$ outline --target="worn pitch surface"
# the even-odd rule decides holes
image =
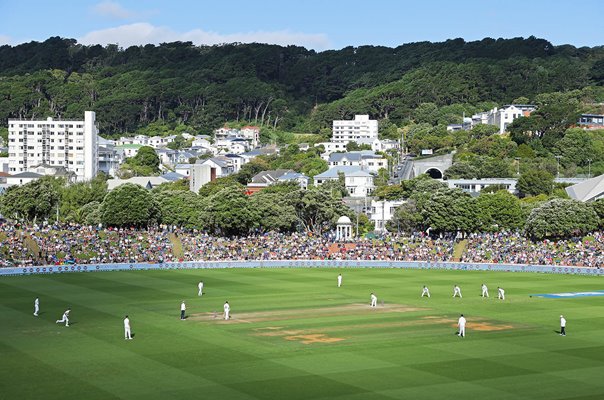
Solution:
[[[552,298],[528,297],[533,293],[584,292],[604,289],[603,278],[519,273],[377,269],[232,269],[63,274],[0,278],[0,399],[178,399],[189,398],[234,399],[428,399],[459,398],[518,399],[603,399],[604,389],[604,297]],[[456,337],[455,324],[460,312],[468,317],[467,338]],[[135,339],[123,340],[123,315],[129,314]],[[72,308],[70,328],[54,324],[67,306]],[[567,337],[558,335],[560,313],[568,318]],[[227,299],[231,305],[233,320],[222,320],[222,305]],[[189,319],[179,321],[180,301],[186,300]],[[33,317],[33,299],[40,296],[41,316]],[[489,286],[491,298],[484,299],[479,296],[481,282]],[[506,301],[496,300],[497,285],[506,288]],[[451,297],[454,283],[460,285],[464,298]],[[420,298],[421,286],[428,285],[433,298]],[[369,308],[369,293],[378,295],[378,308]],[[206,293],[198,298],[196,284],[202,278]],[[343,288],[336,288],[337,273],[344,274]]]

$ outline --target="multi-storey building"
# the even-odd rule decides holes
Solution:
[[[8,119],[9,137],[9,173],[16,174],[27,171],[33,167],[40,165],[63,167],[68,171],[74,173],[77,181],[89,180],[95,177],[98,171],[97,142],[98,131],[95,122],[95,113],[91,111],[85,111],[84,120],[55,120],[49,117],[45,120],[30,120]]]
[[[346,143],[351,141],[359,143],[362,142],[371,141],[378,138],[378,120],[370,120],[368,115],[355,115],[354,120],[333,120],[332,141],[335,142],[342,142]]]

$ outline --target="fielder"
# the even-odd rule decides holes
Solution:
[[[458,285],[456,285],[455,284],[454,289],[453,297],[459,296],[461,299],[462,297],[461,291]]]
[[[184,301],[182,301],[180,309],[181,311],[180,318],[181,320],[185,320],[186,306]]]
[[[34,303],[34,311],[33,315],[37,317],[39,313],[39,299],[40,298],[36,297]]]
[[[69,317],[70,309],[68,308],[63,314],[62,319],[60,320],[56,320],[56,323],[61,323],[65,322],[65,326],[68,327],[69,327]]]
[[[131,332],[130,321],[128,315],[126,315],[123,322],[124,322],[125,340],[130,340],[132,339]]]
[[[204,287],[203,281],[200,281],[198,284],[198,296],[202,296],[203,292],[203,285]]]
[[[563,315],[560,315],[560,335],[562,336],[566,336],[565,330],[566,324],[566,320]]]
[[[371,303],[370,307],[376,307],[377,305],[377,300],[378,300],[376,296],[375,297],[374,293],[371,293],[370,297]]]
[[[458,336],[463,337],[465,337],[465,330],[466,320],[463,314],[462,313],[458,321]]]
[[[337,280],[337,286],[338,288],[341,287],[342,283],[342,276],[343,275],[339,274]]]
[[[224,305],[224,316],[225,320],[229,320],[230,316],[229,317],[230,311],[230,306],[227,300]]]
[[[505,292],[503,288],[499,287],[498,288],[498,299],[503,300],[505,300]]]
[[[428,286],[423,286],[421,297],[428,296],[426,297],[430,298],[430,293],[428,288],[426,287]]]
[[[483,283],[481,286],[482,293],[481,295],[484,299],[484,297],[489,298],[489,295],[487,286]]]

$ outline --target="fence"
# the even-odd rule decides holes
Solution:
[[[182,262],[158,263],[119,263],[75,265],[53,265],[21,267],[0,268],[0,276],[40,274],[80,272],[114,271],[155,270],[193,269],[256,268],[392,268],[487,271],[523,272],[590,275],[604,275],[604,269],[571,266],[537,265],[446,262],[380,261],[372,261],[362,260],[358,261],[350,260],[337,261],[333,260],[273,260],[269,261],[260,261]]]

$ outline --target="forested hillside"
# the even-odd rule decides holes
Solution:
[[[520,97],[533,101],[541,93],[561,92],[604,84],[604,48],[577,48],[570,46],[554,46],[543,38],[489,39],[472,42],[457,39],[439,43],[426,42],[407,44],[394,48],[366,46],[319,53],[299,47],[256,44],[232,44],[208,47],[178,42],[159,45],[134,46],[124,49],[114,46],[84,46],[71,39],[53,37],[44,42],[0,47],[0,125],[6,126],[6,119],[53,116],[62,118],[81,117],[85,109],[95,110],[102,134],[109,137],[138,130],[154,122],[178,123],[206,132],[228,121],[246,121],[290,131],[316,133],[329,126],[333,118],[346,118],[355,113],[368,113],[374,117],[400,126],[414,117],[415,110],[423,103],[432,103],[437,107],[463,105],[452,109],[448,121],[461,117],[457,112],[510,102]]]

